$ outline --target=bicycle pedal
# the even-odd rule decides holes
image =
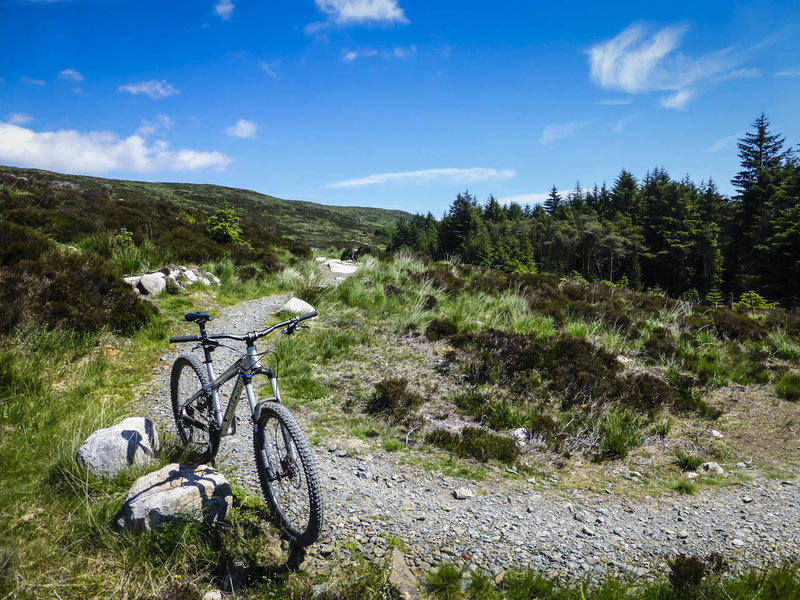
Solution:
[[[230,431],[230,435],[232,435],[236,434],[238,425],[238,416],[234,416],[234,417],[231,423]]]

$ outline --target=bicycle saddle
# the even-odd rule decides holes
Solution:
[[[194,322],[199,325],[201,325],[208,321],[213,320],[211,316],[204,312],[193,312],[185,315],[185,320],[189,322]]]

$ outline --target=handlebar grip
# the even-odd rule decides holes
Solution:
[[[194,335],[169,337],[169,343],[174,343],[189,342],[200,341],[200,337],[199,333]]]
[[[297,321],[299,322],[317,316],[317,311],[313,311],[308,313],[307,313],[297,317]]]

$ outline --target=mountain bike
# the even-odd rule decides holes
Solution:
[[[251,409],[255,461],[262,491],[276,524],[290,544],[290,560],[302,561],[304,549],[316,541],[320,533],[323,520],[323,502],[318,470],[308,441],[298,423],[281,401],[277,380],[278,358],[274,350],[281,338],[304,328],[300,323],[317,315],[316,310],[263,329],[243,334],[207,333],[205,324],[213,318],[203,311],[185,314],[185,320],[199,325],[199,334],[169,338],[170,343],[193,342],[203,351],[204,361],[191,354],[182,354],[173,363],[171,374],[171,402],[179,439],[185,444],[199,446],[214,465],[221,438],[236,433],[236,409],[244,390]],[[246,349],[239,358],[220,375],[215,377],[212,361],[212,351],[223,345],[218,341],[224,339],[244,342]],[[271,387],[272,396],[258,402],[253,389],[253,377],[265,374]],[[278,329],[281,333],[268,351],[258,352],[254,342]],[[219,398],[220,387],[236,378],[227,406],[223,411]],[[265,368],[261,360],[268,355],[274,355],[275,368]]]

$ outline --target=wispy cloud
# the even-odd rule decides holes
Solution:
[[[457,167],[377,174],[331,183],[324,187],[329,188],[341,188],[358,187],[381,184],[392,182],[411,183],[456,183],[462,185],[482,181],[501,181],[513,178],[517,171],[510,169],[478,168],[461,169]]]
[[[705,150],[708,152],[718,152],[724,149],[741,138],[745,135],[745,130],[737,133],[721,138],[717,140]]]
[[[268,75],[274,79],[278,79],[278,76],[274,69],[280,64],[280,59],[268,63],[264,61],[259,61],[259,68],[263,70]]]
[[[58,73],[59,79],[69,81],[83,82],[85,79],[83,75],[76,70],[70,68],[68,69],[64,69]]]
[[[8,122],[15,125],[20,125],[32,121],[33,117],[27,114],[21,113],[10,113],[7,118]]]
[[[677,51],[683,36],[687,29],[686,25],[673,25],[665,27],[651,35],[644,23],[634,23],[610,40],[594,45],[589,49],[590,77],[596,84],[605,89],[623,91],[634,94],[668,90],[676,92],[662,100],[662,105],[668,108],[684,108],[689,100],[697,94],[693,87],[730,68],[730,59],[726,59],[727,50],[695,58],[691,58]]]
[[[598,105],[608,105],[612,106],[617,105],[629,105],[634,101],[631,99],[611,99],[609,100],[604,100],[598,101],[593,104]]]
[[[111,131],[82,132],[74,130],[65,130],[38,132],[9,123],[0,123],[0,161],[8,164],[81,173],[102,174],[114,171],[147,173],[164,171],[223,170],[234,160],[225,154],[214,151],[209,152],[187,149],[169,150],[167,142],[159,140],[149,145],[141,135],[133,135],[123,139]]]
[[[760,78],[763,74],[763,69],[751,68],[749,69],[738,69],[722,75],[716,79],[719,81],[734,79],[753,78]]]
[[[315,0],[316,7],[327,17],[326,21],[311,23],[305,27],[305,32],[311,34],[316,33],[331,25],[343,25],[374,24],[385,25],[410,23],[402,8],[398,6],[397,0]]]
[[[20,79],[21,82],[32,85],[42,86],[46,85],[44,80],[36,79],[26,76],[22,76]]]
[[[591,123],[588,121],[574,121],[563,124],[551,124],[546,126],[542,133],[539,141],[543,144],[549,144],[557,140],[574,136],[575,132]]]
[[[254,138],[258,129],[257,123],[243,119],[238,119],[234,125],[228,126],[225,130],[228,135],[239,138]]]
[[[800,68],[789,68],[791,69],[786,69],[775,73],[774,76],[777,77],[796,77],[800,76]]]
[[[354,50],[347,48],[343,49],[341,55],[342,62],[352,62],[358,59],[363,58],[378,57],[384,59],[404,59],[416,54],[417,48],[416,44],[405,47],[395,47],[390,50],[379,50],[370,48]]]
[[[672,94],[661,99],[661,105],[666,108],[684,110],[690,100],[694,97],[695,93],[693,90],[687,89],[680,90]]]
[[[637,119],[639,115],[633,114],[622,118],[616,121],[612,128],[612,133],[617,134],[621,133],[628,124],[633,121]]]
[[[157,133],[164,133],[169,130],[172,125],[172,122],[169,116],[164,114],[158,114],[154,121],[151,121],[146,119],[142,119],[140,127],[136,130],[136,135],[143,137],[147,137]]]
[[[134,94],[144,94],[153,99],[162,99],[180,93],[179,91],[165,80],[151,80],[149,81],[143,81],[118,87],[119,91]]]
[[[218,0],[214,8],[214,14],[224,20],[228,20],[232,17],[235,7],[232,0]]]

